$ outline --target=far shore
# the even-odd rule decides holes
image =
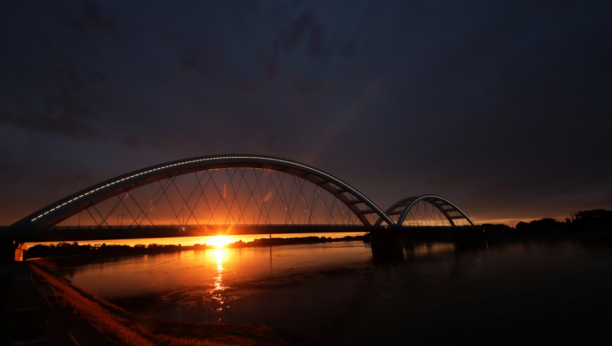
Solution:
[[[219,248],[218,246],[203,244],[188,245],[184,246],[180,244],[138,244],[133,246],[112,244],[69,243],[62,243],[46,245],[38,244],[26,250],[24,259],[46,258],[53,257],[80,257],[121,256],[172,253],[184,251],[205,251]],[[579,233],[572,229],[554,228],[534,228],[527,230],[517,230],[506,227],[500,227],[496,226],[487,228],[486,232],[481,233],[463,240],[472,241],[521,241],[544,240],[587,240],[612,239],[612,232],[609,228],[585,230]],[[262,238],[247,242],[241,240],[224,245],[223,248],[249,248],[307,244],[316,244],[336,242],[359,241],[369,243],[371,239],[369,233],[362,236],[346,236],[341,238],[321,237],[314,236],[289,238]],[[452,233],[439,233],[430,237],[424,237],[417,232],[411,236],[409,231],[398,235],[403,241],[424,242],[453,241]]]
[[[133,246],[125,245],[89,244],[79,244],[77,241],[72,243],[60,243],[56,245],[36,245],[26,250],[25,255],[25,259],[41,258],[63,256],[108,256],[139,255],[168,253],[186,251],[204,251],[212,249],[217,249],[220,247],[204,244],[197,244],[189,246],[156,244],[141,244]],[[342,238],[318,237],[310,237],[284,238],[262,238],[247,242],[241,240],[226,245],[222,248],[233,248],[266,247],[286,245],[313,244],[334,242],[357,241],[369,241],[369,236],[346,236]]]

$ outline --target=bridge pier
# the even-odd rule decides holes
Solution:
[[[0,242],[0,263],[7,263],[23,261],[24,252],[27,248],[26,244],[21,243],[11,240],[2,239]]]
[[[404,261],[404,254],[401,237],[399,229],[390,227],[391,228],[379,230],[374,228],[370,233],[371,247],[374,262],[382,264],[396,264]]]

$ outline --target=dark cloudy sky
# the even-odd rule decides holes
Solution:
[[[5,0],[0,5],[0,224],[8,225],[34,211],[77,190],[122,173],[179,158],[226,153],[254,153],[283,157],[311,164],[341,178],[361,190],[384,209],[402,197],[436,192],[455,202],[477,221],[565,217],[578,210],[612,207],[612,1],[450,1],[52,1]]]

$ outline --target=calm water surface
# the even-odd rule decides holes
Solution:
[[[598,241],[533,241],[491,244],[485,242],[467,247],[449,243],[392,246],[385,256],[374,255],[369,244],[355,241],[320,244],[284,246],[269,248],[222,249],[98,259],[59,259],[54,270],[79,286],[130,311],[160,318],[205,322],[265,325],[287,331],[305,339],[305,343],[378,345],[427,344],[432,342],[459,343],[469,342],[498,344],[531,341],[543,342],[596,340],[606,336],[612,317],[612,245]]]

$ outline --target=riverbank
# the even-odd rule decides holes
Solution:
[[[50,316],[45,333],[46,337],[52,340],[59,335],[68,335],[71,329],[83,329],[83,323],[91,324],[89,335],[98,331],[114,343],[124,345],[237,345],[289,345],[296,342],[291,336],[283,334],[269,327],[258,327],[246,325],[233,325],[217,323],[194,323],[155,319],[150,317],[131,313],[73,285],[46,268],[48,262],[44,260],[32,260],[27,263],[35,281],[49,285],[55,292],[47,296],[48,300],[55,312]]]

